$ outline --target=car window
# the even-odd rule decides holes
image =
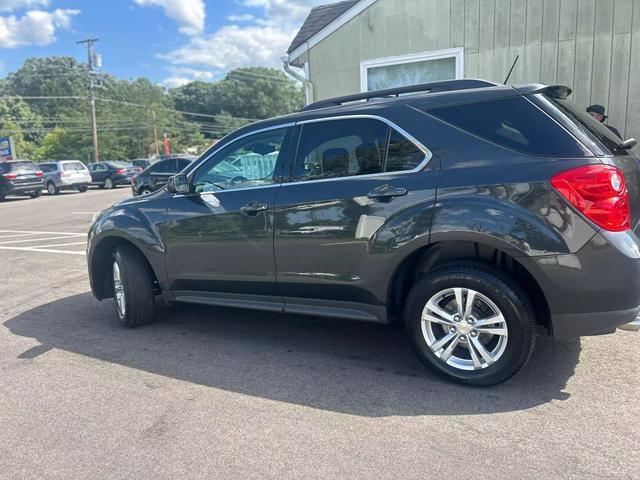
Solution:
[[[25,162],[10,162],[8,171],[13,172],[19,171],[26,172],[35,172],[39,170],[35,163],[27,161]]]
[[[195,191],[199,193],[203,192],[262,186],[274,183],[274,172],[288,128],[282,128],[252,135],[233,143],[206,161],[196,172],[194,179]]]
[[[181,171],[191,164],[191,161],[189,160],[183,159],[179,159],[178,161],[177,170],[175,171],[179,172]]]
[[[398,132],[392,129],[387,152],[386,167],[385,172],[395,172],[415,169],[426,159],[426,154],[408,139]]]
[[[148,173],[173,173],[176,171],[175,160],[166,160],[158,162],[149,168]]]
[[[38,164],[38,166],[42,171],[46,173],[54,172],[58,169],[57,168],[56,164]]]
[[[131,164],[127,162],[117,161],[112,161],[107,163],[114,168],[131,168],[132,166]]]
[[[427,113],[461,129],[505,147],[528,154],[543,156],[581,157],[585,155],[584,151],[575,139],[552,119],[529,101],[521,96],[512,98],[429,109]]]
[[[383,122],[373,119],[344,119],[305,124],[302,129],[296,161],[294,180],[298,181],[381,173],[383,169],[385,152],[389,127]]]
[[[62,163],[62,167],[63,171],[84,171],[85,169],[85,165],[80,162],[64,162],[66,163]]]
[[[93,172],[97,172],[106,171],[107,169],[107,167],[105,165],[101,164],[92,164],[88,166],[89,170]]]

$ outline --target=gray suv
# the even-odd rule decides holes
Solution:
[[[81,162],[77,160],[64,160],[62,161],[53,161],[43,162],[38,164],[44,174],[45,187],[49,194],[54,195],[58,194],[62,190],[77,190],[81,192],[87,191],[89,183],[91,183],[91,176],[86,166]]]
[[[88,261],[92,290],[97,299],[115,297],[115,312],[123,326],[134,327],[153,321],[156,295],[167,301],[232,307],[402,325],[418,358],[440,376],[468,385],[488,386],[508,379],[523,367],[533,351],[540,326],[557,339],[614,332],[618,326],[637,330],[640,310],[640,164],[632,149],[636,140],[623,141],[568,100],[570,87],[537,85],[508,86],[468,79],[361,94],[319,102],[298,113],[252,124],[228,135],[155,193],[122,201],[98,215],[89,231]]]

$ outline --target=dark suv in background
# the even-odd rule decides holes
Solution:
[[[43,173],[34,162],[16,160],[18,161],[8,161],[0,162],[0,201],[4,200],[6,196],[13,195],[27,195],[33,198],[39,197],[44,187]]]
[[[194,161],[196,157],[177,157],[158,161],[150,165],[141,173],[133,177],[131,181],[132,192],[134,196],[143,195],[147,195],[165,186],[169,178],[184,169]]]
[[[439,376],[482,387],[504,381],[520,370],[533,352],[538,327],[545,327],[556,339],[613,332],[619,325],[637,329],[640,300],[640,168],[631,150],[635,140],[622,141],[567,100],[570,88],[538,85],[504,86],[478,80],[460,80],[370,93],[319,102],[301,112],[244,127],[219,142],[182,173],[171,178],[165,189],[149,196],[122,201],[98,216],[89,231],[88,260],[92,291],[98,299],[114,297],[117,316],[124,326],[134,327],[154,319],[154,296],[161,295],[166,302],[199,303],[384,323],[402,322],[417,356]]]
[[[134,175],[138,173],[138,169],[129,163],[120,161],[103,161],[94,163],[88,165],[92,185],[96,185],[101,188],[112,189],[119,185],[129,184]]]

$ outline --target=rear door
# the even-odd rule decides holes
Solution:
[[[106,165],[98,163],[89,165],[89,170],[91,177],[93,183],[103,184],[105,180],[108,175],[109,171]]]
[[[387,285],[393,256],[398,249],[419,235],[428,235],[436,190],[438,171],[429,165],[431,152],[407,133],[379,117],[360,116],[356,118],[331,118],[301,123],[293,177],[281,187],[275,209],[275,254],[278,273],[277,280],[288,311],[303,313],[317,313],[385,322]]]

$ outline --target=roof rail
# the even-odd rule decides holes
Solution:
[[[452,80],[436,82],[389,89],[367,92],[324,100],[313,103],[303,108],[303,111],[315,110],[329,107],[340,106],[347,103],[359,101],[367,101],[375,99],[391,98],[410,93],[433,93],[495,86],[499,85],[489,81],[474,79],[459,79],[457,80]]]

